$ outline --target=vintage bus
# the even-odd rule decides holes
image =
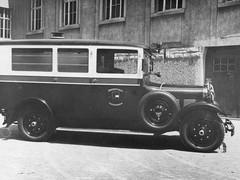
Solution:
[[[226,116],[220,107],[214,100],[214,94],[210,84],[199,86],[160,84],[150,82],[149,74],[161,75],[153,72],[153,65],[152,60],[153,54],[152,49],[146,46],[128,43],[98,40],[43,39],[41,40],[18,40],[0,41],[0,57],[1,61],[0,80],[0,105],[1,113],[5,118],[4,123],[7,127],[16,122],[20,132],[26,140],[37,141],[45,141],[59,128],[84,130],[88,131],[135,132],[140,133],[161,134],[171,131],[179,131],[183,142],[190,150],[205,152],[213,151],[220,146],[224,138],[225,130],[234,130],[230,121],[223,122],[221,115]],[[192,103],[188,105],[189,99]]]

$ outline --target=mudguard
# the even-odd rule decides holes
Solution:
[[[36,104],[41,105],[47,109],[51,114],[53,117],[53,113],[50,107],[46,101],[42,99],[38,98],[34,98],[33,97],[29,98],[23,99],[17,102],[14,106],[8,113],[6,119],[7,127],[11,125],[13,122],[17,120],[17,116],[18,114],[22,109],[24,107],[27,105]]]
[[[182,109],[177,117],[177,118],[181,120],[182,119],[187,115],[192,112],[196,110],[208,110],[213,112],[220,113],[222,115],[227,116],[226,114],[215,100],[213,103],[209,103],[202,101],[204,102],[198,102],[192,103],[186,106]]]

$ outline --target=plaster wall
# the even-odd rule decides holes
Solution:
[[[98,39],[114,40],[117,41],[124,41],[125,31],[125,22],[114,22],[116,23],[111,23],[99,25],[99,32]]]
[[[146,10],[145,0],[138,0],[137,4],[136,1],[137,0],[127,0],[127,1],[126,22],[124,40],[130,42],[136,42],[140,44],[144,44],[144,40],[145,28],[144,30],[145,24],[145,8]]]
[[[164,16],[152,17],[151,20],[151,37],[150,35],[151,41],[152,43],[156,43],[161,42],[165,43],[172,42],[181,42],[182,38],[182,29],[184,17],[183,14],[177,14],[169,16]]]
[[[152,81],[160,83],[177,84],[198,85],[203,85],[204,83],[204,74],[203,76],[204,71],[203,70],[202,49],[200,48],[194,47],[196,48],[176,48],[167,50],[164,54],[163,50],[159,55],[158,53],[157,57],[154,62],[154,71],[157,72],[161,72],[162,76],[161,78],[152,75],[151,78]]]
[[[28,17],[26,12],[27,10],[27,4],[28,0],[21,0],[21,3],[13,1],[10,0],[9,3],[10,8],[12,9],[11,13],[12,15],[11,32],[11,37],[14,39],[25,39],[26,37],[26,36],[28,25],[27,21]]]
[[[91,0],[82,0],[80,6],[81,10],[80,8],[80,34],[79,38],[82,39],[94,39],[95,37],[95,27],[96,13],[97,6],[95,1]],[[89,8],[90,7],[92,8]]]

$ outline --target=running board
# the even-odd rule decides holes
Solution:
[[[152,136],[155,134],[153,133],[138,132],[123,130],[105,129],[92,129],[76,128],[70,128],[60,127],[55,130],[59,131],[63,131],[80,132],[84,132],[101,133],[116,134],[133,135],[143,135]]]

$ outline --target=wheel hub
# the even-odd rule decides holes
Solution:
[[[204,120],[200,121],[198,123],[194,122],[192,123],[191,128],[191,134],[192,138],[195,142],[202,143],[207,143],[213,139],[214,135],[214,134],[212,130],[213,127],[212,127],[210,123]]]
[[[29,135],[35,136],[36,134],[36,136],[40,134],[44,133],[46,125],[44,118],[41,114],[35,113],[33,113],[26,117],[26,120],[24,122],[25,129]]]
[[[156,100],[152,102],[146,107],[146,111],[148,112],[147,117],[148,115],[148,121],[151,125],[156,126],[160,126],[164,125],[168,123],[172,116],[171,108],[169,107],[168,103],[162,100]]]
[[[160,118],[165,109],[164,108],[164,107],[160,105],[157,105],[153,108],[149,110],[152,111],[153,111],[157,117],[158,120],[160,120]]]
[[[37,125],[37,122],[31,122],[31,126],[34,127]]]
[[[199,130],[199,134],[200,136],[204,136],[205,135],[205,131],[206,130],[203,129]]]

